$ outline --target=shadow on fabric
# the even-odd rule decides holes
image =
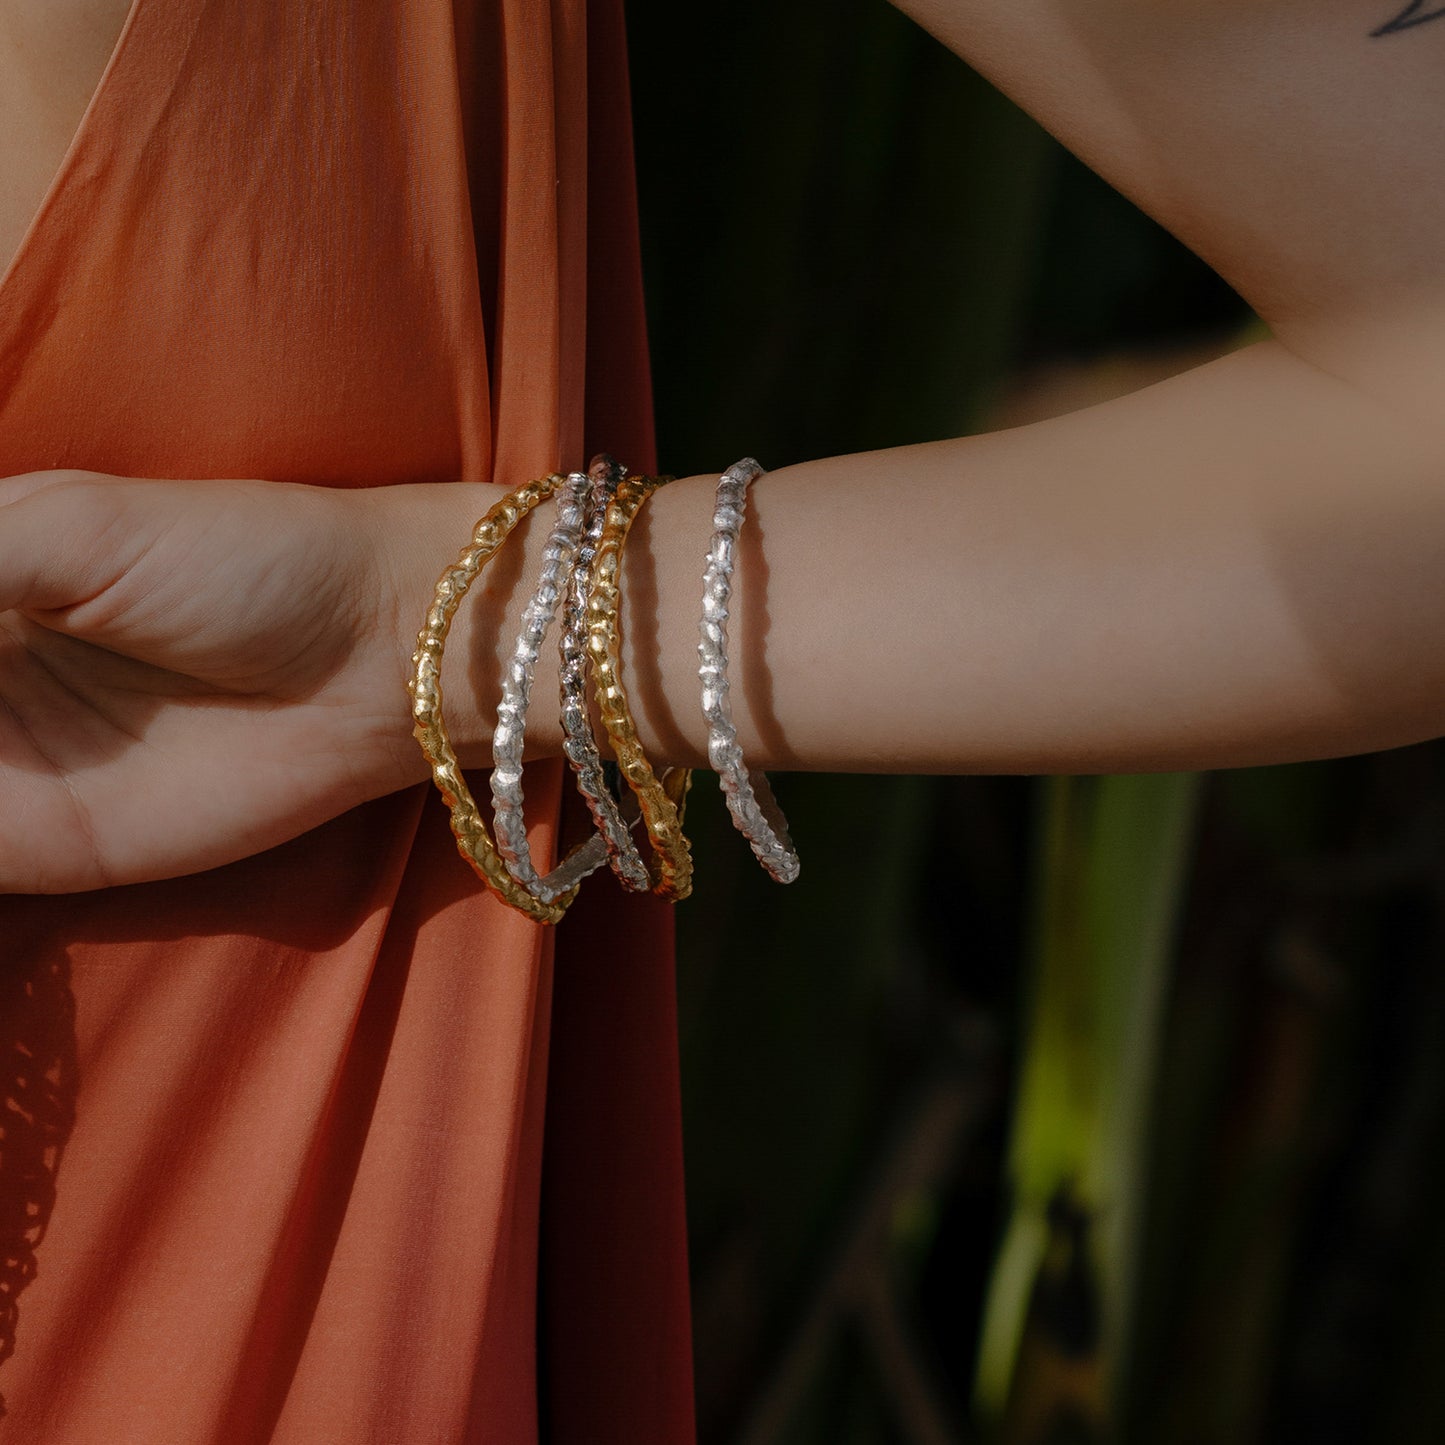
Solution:
[[[0,968],[0,1088],[3,1092],[3,1113],[0,1117],[0,1263],[0,1367],[15,1353],[21,1293],[37,1275],[37,1252],[53,1211],[60,1160],[74,1123],[77,1086],[75,1010],[67,955],[62,950],[48,950]],[[0,1417],[5,1413],[4,1394],[0,1388]]]

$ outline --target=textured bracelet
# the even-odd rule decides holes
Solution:
[[[672,769],[665,784],[659,781],[644,752],[633,723],[619,669],[620,641],[618,619],[620,566],[627,533],[641,505],[652,492],[672,478],[625,477],[607,509],[603,530],[598,542],[587,606],[587,648],[593,671],[599,712],[623,777],[636,795],[653,848],[653,892],[678,901],[691,892],[692,866],[688,841],[682,831],[682,805],[691,777],[686,769]]]
[[[414,670],[408,681],[415,735],[432,769],[434,781],[449,808],[459,851],[485,883],[508,904],[543,923],[556,923],[575,896],[575,886],[549,903],[536,897],[512,877],[488,835],[448,737],[443,721],[440,673],[446,640],[456,609],[486,563],[495,555],[520,519],[566,483],[566,478],[555,474],[529,483],[499,500],[475,526],[471,543],[439,578],[412,660]]]
[[[563,748],[613,870],[622,885],[632,891],[647,891],[653,882],[606,780],[603,764],[592,730],[585,690],[587,621],[586,608],[597,548],[603,529],[607,509],[626,470],[610,456],[598,455],[588,468],[591,485],[584,526],[563,604],[560,644],[560,687]]]
[[[764,471],[754,459],[744,458],[723,474],[717,489],[712,539],[704,572],[699,675],[702,686],[702,709],[708,725],[709,762],[716,772],[735,826],[747,839],[758,861],[773,879],[784,884],[797,878],[801,868],[783,817],[763,773],[747,770],[732,719],[728,676],[728,610],[735,549],[745,515],[747,487]]]
[[[583,844],[544,878],[538,874],[532,860],[523,809],[523,760],[526,724],[535,669],[545,636],[556,615],[558,603],[581,539],[587,495],[591,483],[587,474],[571,473],[557,495],[557,519],[546,541],[538,584],[523,613],[521,631],[507,668],[493,735],[493,768],[490,783],[494,806],[495,844],[512,878],[543,903],[551,903],[606,860],[606,847]]]

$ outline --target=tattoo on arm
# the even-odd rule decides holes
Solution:
[[[1407,7],[1387,23],[1370,32],[1371,39],[1395,33],[1436,19],[1445,18],[1445,4],[1437,0],[1411,0]]]

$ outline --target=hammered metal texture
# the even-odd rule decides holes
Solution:
[[[591,486],[583,535],[578,547],[569,585],[564,599],[560,641],[560,688],[563,749],[598,833],[605,843],[608,861],[622,885],[630,891],[648,891],[652,883],[646,864],[632,839],[629,821],[624,818],[609,786],[593,733],[585,691],[585,672],[587,627],[586,606],[596,552],[609,504],[626,470],[610,456],[595,457],[589,469]]]
[[[523,810],[523,760],[526,724],[535,669],[545,635],[553,621],[582,532],[589,479],[584,473],[571,473],[557,495],[557,519],[546,541],[537,587],[523,612],[521,630],[506,672],[493,735],[493,767],[490,784],[494,805],[495,844],[513,878],[544,903],[550,903],[580,881],[577,858],[571,857],[545,878],[538,874],[532,860]],[[605,850],[597,859],[598,865],[606,860]]]
[[[692,866],[689,843],[682,831],[680,805],[690,781],[687,777],[672,778],[688,770],[674,769],[668,780],[670,787],[659,781],[644,752],[630,715],[626,692],[620,677],[618,612],[620,567],[627,533],[641,505],[652,492],[672,478],[628,477],[620,483],[609,507],[593,564],[593,574],[587,604],[587,645],[599,711],[622,776],[636,795],[653,848],[653,893],[678,901],[691,892]]]
[[[577,893],[575,888],[551,902],[543,902],[512,878],[487,833],[476,804],[466,784],[443,722],[440,673],[448,631],[460,602],[481,571],[523,517],[565,484],[566,478],[555,474],[532,482],[501,499],[475,526],[471,543],[439,578],[412,660],[413,671],[408,683],[415,735],[431,767],[434,781],[449,809],[459,851],[487,886],[511,906],[542,923],[557,923]]]
[[[728,606],[736,545],[745,515],[747,487],[764,471],[754,459],[744,458],[722,475],[716,494],[713,535],[704,571],[699,676],[702,686],[702,709],[708,725],[710,766],[715,770],[734,824],[747,839],[760,864],[775,881],[788,884],[799,875],[800,865],[783,817],[764,774],[747,770],[732,718],[728,677]]]

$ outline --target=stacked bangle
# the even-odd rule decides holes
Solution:
[[[592,583],[586,610],[588,655],[591,660],[599,713],[623,777],[637,798],[653,849],[653,891],[666,898],[681,900],[691,892],[692,868],[689,844],[682,831],[682,806],[691,778],[686,769],[673,769],[666,786],[658,779],[642,747],[630,715],[626,690],[620,678],[618,611],[621,558],[628,531],[644,500],[671,478],[628,477],[620,482],[606,513],[593,565]]]
[[[691,772],[671,767],[659,780],[638,738],[620,673],[620,571],[629,529],[646,498],[672,478],[631,476],[614,459],[600,454],[585,474],[549,475],[506,495],[476,524],[470,544],[440,578],[414,653],[409,681],[414,730],[448,807],[459,850],[486,884],[510,905],[542,923],[559,922],[584,877],[607,861],[625,887],[679,900],[692,888],[692,858],[682,825]],[[449,629],[462,598],[523,517],[555,495],[558,515],[545,543],[541,571],[508,664],[493,733],[492,791],[496,840],[492,840],[466,784],[443,722],[440,672]],[[728,676],[728,611],[734,555],[745,513],[747,488],[763,468],[746,458],[724,473],[719,483],[704,580],[699,672],[711,760],[735,823],[770,876],[783,883],[798,877],[799,861],[764,775],[746,768],[731,715]],[[560,688],[563,746],[597,830],[544,877],[536,871],[525,827],[522,761],[535,667],[561,603]],[[586,686],[589,670],[598,713],[617,761],[604,764],[592,732]],[[653,852],[646,861],[631,836],[639,814]]]
[[[507,903],[540,922],[557,923],[576,894],[575,886],[550,902],[537,897],[511,876],[487,833],[474,800],[464,780],[443,721],[440,673],[446,640],[453,617],[465,593],[520,520],[564,484],[567,478],[554,474],[525,485],[498,501],[475,527],[471,544],[439,579],[412,661],[414,670],[408,682],[415,735],[432,769],[434,780],[450,810],[452,827],[460,851],[485,883]]]
[[[785,884],[797,878],[800,866],[783,817],[763,773],[750,771],[745,765],[731,713],[728,673],[728,606],[736,545],[745,514],[747,488],[764,470],[755,460],[745,457],[721,476],[716,495],[712,541],[705,565],[699,675],[702,685],[702,709],[708,725],[709,762],[716,773],[734,824],[747,839],[758,861],[774,880]]]
[[[586,659],[587,605],[595,559],[609,505],[626,472],[611,456],[599,455],[588,468],[591,484],[584,531],[576,555],[564,604],[560,644],[560,682],[563,749],[618,880],[630,891],[648,891],[652,880],[605,777],[604,766],[592,731],[585,691],[584,667]]]
[[[585,856],[577,851],[545,878],[538,874],[532,861],[523,810],[522,764],[526,723],[534,672],[543,640],[555,617],[565,575],[572,564],[581,538],[589,479],[585,474],[571,473],[557,495],[557,521],[545,544],[541,574],[535,591],[523,614],[522,629],[507,669],[493,737],[493,769],[491,775],[496,846],[512,878],[543,903],[551,903],[607,859],[605,849],[587,845]]]

